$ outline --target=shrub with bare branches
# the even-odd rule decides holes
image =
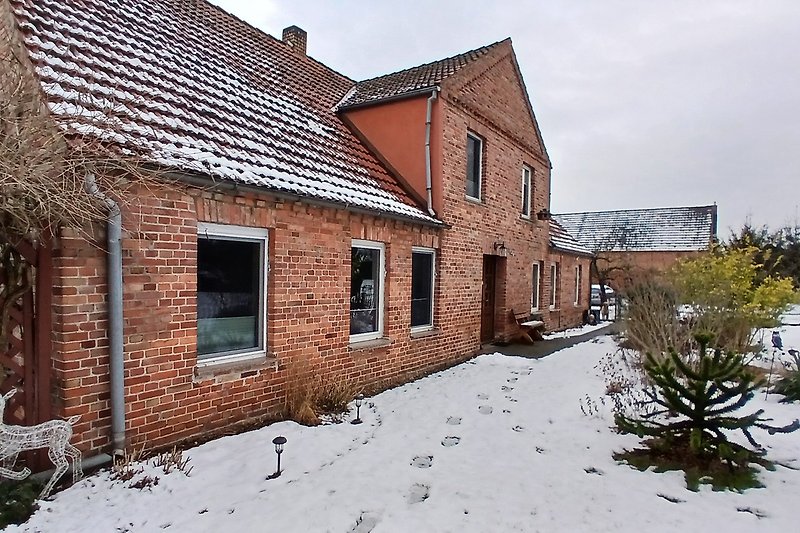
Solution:
[[[629,287],[625,294],[628,302],[626,321],[626,334],[630,347],[643,354],[648,353],[656,357],[666,354],[672,347],[678,347],[681,352],[690,347],[692,337],[691,326],[677,315],[678,297],[674,288],[666,281],[650,276]]]
[[[86,106],[57,101],[53,94],[47,95],[35,76],[35,70],[22,44],[22,38],[6,11],[0,5],[0,281],[0,348],[6,345],[10,308],[30,287],[34,276],[31,267],[16,250],[23,241],[34,242],[57,236],[62,227],[70,227],[89,238],[93,222],[105,220],[109,205],[84,190],[90,177],[100,190],[117,201],[121,208],[126,207],[127,192],[132,186],[149,188],[153,175],[128,148],[124,153],[114,139],[100,132],[114,132],[114,114],[119,112],[113,101],[102,101],[85,94]]]
[[[323,369],[312,366],[308,361],[291,363],[287,372],[287,393],[284,408],[284,416],[304,425],[319,425],[321,415],[328,415],[338,416],[347,412],[349,403],[362,391],[356,380],[341,373],[331,373]]]
[[[90,117],[84,106],[48,101],[33,74],[33,69],[7,21],[0,20],[0,131],[0,237],[12,243],[19,238],[36,239],[45,232],[55,234],[62,225],[81,229],[91,222],[105,217],[107,206],[84,191],[85,178],[92,174],[102,190],[122,199],[124,191],[135,178],[143,177],[144,173],[138,159],[122,152],[114,145],[89,132],[87,127],[90,122],[94,124],[93,132],[100,131],[99,124],[113,129],[114,102],[104,102],[105,109],[97,109],[97,102],[92,102],[93,110]]]

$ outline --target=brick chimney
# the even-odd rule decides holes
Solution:
[[[297,26],[293,25],[284,29],[282,35],[282,40],[294,49],[294,51],[302,55],[306,55],[307,41],[307,33]]]

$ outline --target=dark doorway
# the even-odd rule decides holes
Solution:
[[[481,333],[480,337],[481,343],[484,343],[493,340],[495,329],[496,288],[497,260],[497,256],[483,255],[483,262],[482,298],[481,319]]]

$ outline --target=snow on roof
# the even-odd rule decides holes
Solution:
[[[697,251],[707,249],[716,235],[717,205],[708,206],[659,208],[575,213],[553,215],[554,219],[559,223],[583,245],[593,251]]]
[[[551,219],[549,226],[550,246],[555,249],[564,252],[582,255],[592,255],[592,251],[577,240],[560,224],[555,219]]]
[[[435,221],[421,209],[335,114],[334,107],[353,86],[354,82],[204,1],[160,0],[85,0],[79,3],[63,0],[11,0],[12,9],[51,109],[66,129],[117,143],[125,150],[139,154],[152,162],[176,170],[264,188],[429,222]]]
[[[456,73],[465,66],[486,54],[501,42],[498,42],[440,60],[359,82],[352,89],[343,99],[339,105],[340,109],[357,106],[402,96],[437,86],[441,81]]]

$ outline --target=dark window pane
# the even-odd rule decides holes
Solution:
[[[412,284],[411,307],[411,327],[417,326],[432,325],[432,306],[433,256],[431,253],[414,252],[412,255]]]
[[[476,198],[480,198],[480,182],[481,160],[481,140],[468,135],[467,140],[467,165],[466,188],[466,194],[471,197]]]
[[[540,268],[539,264],[533,264],[532,285],[532,308],[539,308],[539,298],[540,276]]]
[[[380,316],[380,279],[379,272],[381,251],[377,249],[353,247],[351,255],[350,329],[350,335],[374,332],[378,331]]]
[[[230,240],[218,238],[198,238],[197,303],[198,330],[197,334],[198,354],[205,355],[259,347],[259,306],[261,295],[261,242]]]

